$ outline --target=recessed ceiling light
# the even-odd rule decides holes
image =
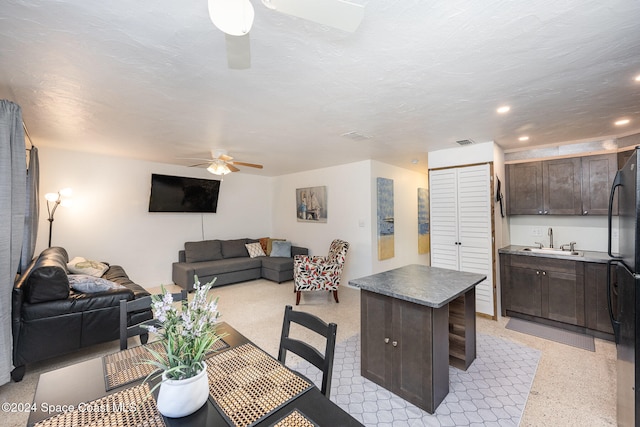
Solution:
[[[614,124],[617,126],[621,126],[626,125],[630,123],[630,120],[628,119],[623,119],[616,121]]]
[[[411,160],[411,163],[414,164],[418,164],[419,160],[414,158],[414,159]]]
[[[528,141],[529,139],[529,137],[527,136],[522,136],[517,139],[520,141]]]
[[[635,77],[635,81],[640,82],[640,74]]]
[[[510,111],[510,106],[505,106],[498,107],[496,111],[501,114],[508,113],[506,112]]]

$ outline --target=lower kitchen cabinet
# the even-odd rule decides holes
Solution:
[[[609,315],[607,293],[607,264],[585,263],[585,304],[588,309],[586,311],[586,327],[592,330],[609,334],[614,334]],[[617,298],[616,271],[615,267],[611,267],[611,273],[612,277],[611,300],[613,311],[617,313]]]
[[[550,258],[501,254],[501,282],[503,315],[518,313],[578,326],[585,326],[584,263],[569,260]]]
[[[443,364],[434,362],[434,358],[441,358],[444,365],[448,365],[448,351],[443,351],[443,346],[448,347],[448,335],[431,337],[434,332],[448,330],[448,310],[446,306],[441,309],[430,309],[418,304],[362,290],[361,295],[362,354],[361,361],[361,371],[362,375],[410,402],[432,413],[448,392],[449,373],[447,369],[434,371],[431,367]]]
[[[519,317],[576,331],[582,331],[603,339],[613,339],[613,332],[609,315],[607,295],[607,264],[603,263],[564,259],[500,253],[502,315]],[[611,302],[615,314],[617,310],[617,298],[615,268],[612,268]]]

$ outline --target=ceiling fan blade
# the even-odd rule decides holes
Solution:
[[[343,0],[262,0],[263,4],[267,7],[282,13],[290,15],[349,32],[355,32],[360,24],[364,16],[364,6]]]
[[[241,36],[234,36],[225,34],[227,55],[228,68],[233,69],[249,69],[251,66],[250,41],[249,33],[246,34]]]
[[[217,158],[226,162],[228,162],[232,160],[234,158],[225,154],[220,154]]]
[[[233,172],[237,172],[241,170],[237,168],[231,164],[227,163],[227,167]]]
[[[204,163],[201,163],[188,166],[190,167],[201,167],[207,165],[207,166],[211,164],[211,160],[208,161]]]
[[[264,165],[248,163],[244,162],[234,161],[232,162],[228,162],[229,165],[238,165],[256,168],[262,169]]]
[[[213,160],[210,158],[185,158],[179,157],[176,159],[181,160],[198,160],[211,162]]]

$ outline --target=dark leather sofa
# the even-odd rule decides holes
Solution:
[[[25,272],[15,280],[12,296],[13,370],[11,374],[12,379],[17,382],[23,378],[27,364],[72,352],[91,345],[119,339],[119,303],[121,299],[132,300],[149,294],[145,289],[131,281],[122,267],[113,265],[101,277],[125,287],[110,289],[94,293],[85,293],[76,291],[69,286],[67,264],[69,260],[65,248],[55,247],[46,249],[30,263]],[[133,323],[152,318],[152,313],[149,309],[131,314],[130,322]],[[141,336],[141,340],[146,341],[146,337]]]

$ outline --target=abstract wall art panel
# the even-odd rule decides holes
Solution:
[[[429,220],[429,194],[428,189],[422,188],[417,188],[418,206],[418,254],[424,254],[429,253],[430,247]]]
[[[394,201],[393,180],[385,178],[377,178],[377,227],[378,249],[378,259],[381,260],[392,258],[394,257]]]

